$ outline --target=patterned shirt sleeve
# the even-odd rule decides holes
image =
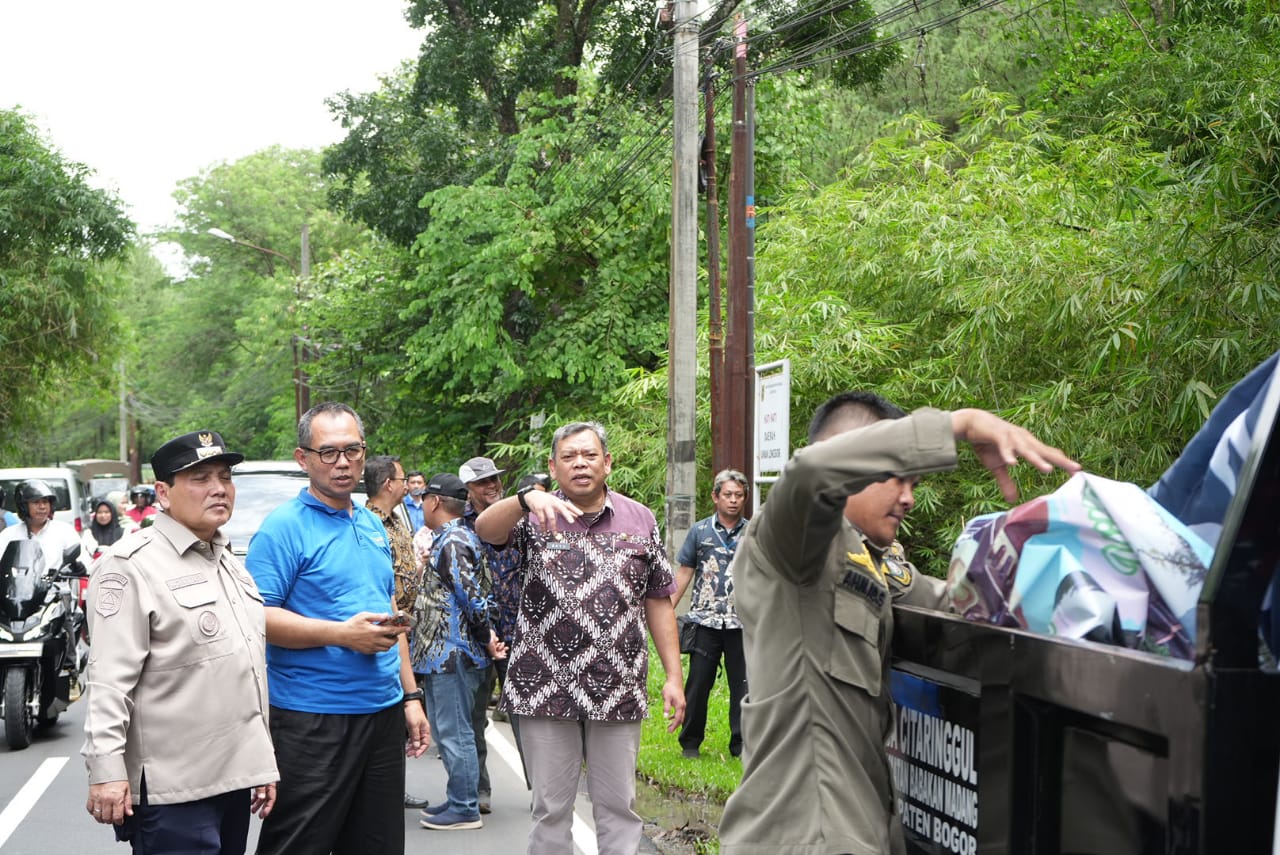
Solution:
[[[460,538],[450,538],[441,554],[437,567],[441,583],[453,592],[455,600],[464,611],[464,618],[473,639],[482,645],[489,641],[489,601],[484,592],[480,575],[482,568],[478,560],[478,551]]]
[[[658,598],[669,597],[676,591],[677,585],[656,522],[650,534],[649,555],[650,569],[649,584],[646,598]]]

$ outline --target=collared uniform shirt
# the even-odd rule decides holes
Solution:
[[[650,509],[616,492],[608,490],[603,510],[570,523],[558,519],[557,532],[547,532],[529,515],[513,528],[511,547],[519,552],[526,577],[518,613],[516,634],[503,691],[503,705],[513,714],[575,720],[630,722],[647,718],[648,653],[644,603],[647,598],[668,597],[677,589],[655,519]]]
[[[892,719],[888,682],[894,601],[938,608],[944,594],[942,581],[920,576],[897,550],[870,551],[862,534],[843,517],[845,497],[891,473],[907,477],[954,467],[956,457],[949,414],[925,408],[902,420],[884,420],[797,451],[748,527],[734,562],[737,610],[743,624],[749,693],[741,708],[745,746],[743,780],[728,800],[719,831],[723,855],[880,855],[903,852],[901,825],[894,808],[892,781],[884,744]],[[785,821],[781,821],[777,806],[785,806]]]
[[[464,657],[472,667],[481,668],[489,664],[485,648],[490,634],[489,614],[491,605],[483,580],[483,560],[480,540],[459,517],[434,530],[430,564],[423,585],[425,599],[431,601],[431,607],[418,610],[424,617],[421,627],[415,628],[416,642],[411,656],[415,673],[453,673],[459,657]]]
[[[725,529],[717,513],[697,522],[689,532],[677,556],[677,565],[692,567],[694,572],[691,584],[689,621],[713,629],[738,629],[742,626],[734,606],[734,588],[731,564],[739,539],[746,527],[746,520],[740,518],[732,529]]]
[[[91,784],[128,779],[134,803],[138,803],[145,770],[148,801],[157,804],[183,803],[279,780],[269,729],[264,606],[253,580],[232,553],[220,531],[210,546],[166,514],[159,514],[152,525],[115,543],[101,558],[88,590],[87,611],[92,644],[87,674],[84,757]]]
[[[493,608],[491,614],[493,628],[500,640],[509,645],[514,641],[517,616],[523,578],[519,551],[509,548],[510,544],[498,547],[480,540],[491,587],[491,600]],[[464,522],[473,531],[478,513],[468,501],[463,516]]]
[[[386,514],[371,502],[365,506],[382,522],[387,532],[395,581],[395,600],[397,608],[408,612],[412,610],[420,588],[422,575],[418,570],[414,549],[412,536],[403,520],[396,513]]]

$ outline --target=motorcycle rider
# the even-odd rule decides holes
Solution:
[[[55,493],[44,480],[28,478],[17,485],[14,496],[19,522],[0,531],[0,556],[11,541],[29,539],[39,542],[45,558],[46,573],[61,568],[64,553],[68,547],[80,545],[80,538],[70,524],[54,518]]]
[[[140,483],[130,489],[129,496],[134,506],[126,510],[125,515],[131,522],[128,527],[131,532],[150,525],[158,512],[154,504],[155,494],[154,488]]]

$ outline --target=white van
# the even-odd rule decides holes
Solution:
[[[91,499],[88,478],[69,467],[23,467],[0,469],[0,484],[5,492],[5,510],[16,512],[16,487],[26,479],[38,479],[44,481],[55,493],[55,517],[73,525],[77,533],[81,531],[88,511],[87,504]]]

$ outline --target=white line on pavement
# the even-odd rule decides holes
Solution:
[[[496,751],[514,772],[520,781],[524,781],[524,772],[518,750],[497,727],[486,729],[486,743],[498,750]],[[598,855],[595,832],[575,811],[572,826],[572,835],[576,848],[584,855]]]
[[[69,758],[65,757],[48,757],[0,813],[0,847],[5,843],[56,777]]]

